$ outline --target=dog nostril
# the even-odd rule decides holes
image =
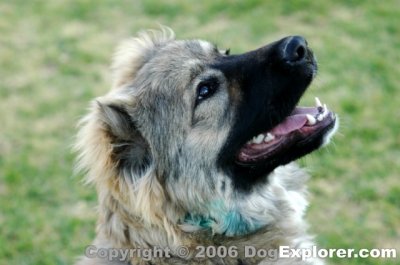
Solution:
[[[282,54],[283,60],[287,61],[288,62],[297,62],[302,60],[306,57],[307,53],[307,45],[306,41],[303,37],[299,36],[292,36],[294,37],[289,37],[283,42],[282,46]]]
[[[305,48],[303,46],[299,46],[296,51],[295,53],[295,57],[297,57],[297,60],[303,58],[304,58],[305,54]]]

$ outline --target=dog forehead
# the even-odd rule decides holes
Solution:
[[[208,61],[214,58],[219,54],[218,50],[217,50],[216,46],[209,42],[202,40],[179,40],[172,42],[167,45],[162,49],[162,53],[167,54],[171,60],[171,54],[176,60],[181,60],[198,59],[204,61]]]
[[[201,49],[206,53],[215,53],[217,51],[216,46],[209,42],[202,40],[196,40],[189,43],[196,43],[196,47],[198,45],[200,45]]]
[[[156,47],[153,53],[147,62],[144,63],[136,78],[136,83],[145,84],[152,80],[152,87],[160,87],[161,84],[170,84],[169,88],[176,87],[187,87],[198,75],[206,70],[208,65],[211,65],[216,58],[221,55],[215,45],[206,41],[200,40],[178,40],[176,41],[172,41],[160,47]],[[153,76],[153,78],[148,77]],[[153,80],[158,80],[157,82]]]

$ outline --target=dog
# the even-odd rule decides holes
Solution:
[[[316,107],[297,107],[301,97],[317,73],[317,65],[314,55],[304,38],[300,36],[287,37],[247,53],[231,55],[229,51],[203,40],[176,40],[173,31],[165,27],[159,30],[139,32],[137,36],[122,43],[116,51],[112,65],[112,89],[105,95],[94,100],[87,115],[81,120],[76,147],[79,153],[77,167],[85,172],[87,181],[96,187],[98,195],[98,215],[97,236],[88,252],[76,263],[81,265],[120,264],[275,264],[324,264],[319,258],[277,257],[249,254],[249,250],[276,251],[283,246],[295,249],[306,249],[315,245],[303,217],[307,205],[305,184],[309,176],[294,161],[327,144],[338,127],[338,116],[316,98]],[[160,248],[164,255],[145,257],[140,251]]]

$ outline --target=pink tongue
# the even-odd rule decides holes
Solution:
[[[296,115],[292,115],[287,117],[283,122],[279,124],[270,131],[273,135],[284,135],[299,129],[305,125],[307,121],[307,119],[306,115],[302,114],[298,114]]]

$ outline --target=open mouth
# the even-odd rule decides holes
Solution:
[[[322,104],[318,98],[315,98],[316,106],[314,107],[296,107],[290,115],[285,118],[282,122],[269,131],[255,136],[246,143],[239,151],[236,158],[238,164],[251,166],[273,158],[282,154],[292,148],[304,146],[321,138],[334,126],[336,118],[335,114],[328,109],[326,104]]]

